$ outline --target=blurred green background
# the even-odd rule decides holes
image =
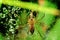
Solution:
[[[0,40],[60,40],[59,36],[60,38],[60,31],[59,33],[60,27],[60,8],[59,3],[60,1],[58,0],[43,0],[44,2],[44,4],[40,5],[39,6],[39,2],[42,0],[38,1],[40,0],[0,0]],[[35,22],[33,26],[34,26],[34,31],[32,35],[30,31],[30,26],[28,25],[28,21],[30,18],[31,11],[34,11],[32,12],[33,14],[33,18],[35,21],[33,22]]]

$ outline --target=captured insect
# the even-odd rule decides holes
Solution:
[[[34,21],[35,23],[33,12],[30,13],[30,18],[28,19],[29,31],[29,33],[30,31],[32,35],[34,32]]]

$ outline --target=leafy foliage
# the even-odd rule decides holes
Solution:
[[[51,9],[56,9],[58,7],[55,5],[50,3],[52,3],[47,1],[45,2],[44,7],[42,6],[42,9],[39,9],[40,7],[37,9],[38,5],[36,4],[36,1],[33,0],[28,0],[28,1],[27,0],[22,0],[22,1],[21,0],[18,0],[18,1],[17,0],[11,0],[12,1],[8,0],[8,1],[10,1],[10,2],[7,2],[5,1],[5,2],[3,2],[3,4],[0,3],[1,4],[0,6],[2,7],[0,7],[0,32],[1,34],[0,34],[0,40],[53,40],[54,39],[54,40],[59,40],[60,34],[59,34],[60,32],[59,32],[59,29],[60,29],[59,24],[60,24],[60,17],[58,16],[50,14],[53,13],[53,11],[51,11]],[[34,21],[35,23],[34,23],[34,31],[32,35],[30,31],[30,25],[28,25],[28,21],[30,19],[30,15],[32,10],[33,10],[32,14],[33,13],[33,17],[35,21]],[[20,3],[19,1],[21,1],[21,4],[20,5],[16,5],[14,3],[12,3],[14,1],[16,2],[17,1],[18,3]],[[31,4],[31,6],[22,5],[23,4],[25,3],[25,1],[27,1],[26,3],[27,5]],[[33,3],[27,3],[27,2],[35,2],[35,3],[34,3],[35,5],[33,5]],[[46,11],[46,9],[44,9],[45,7],[47,8],[47,11]],[[22,5],[22,6],[20,7],[20,5]],[[24,1],[23,3],[22,1]],[[5,4],[5,2],[7,3]],[[12,3],[11,5],[10,3]],[[27,7],[27,9],[25,9]],[[48,10],[49,8],[50,10]],[[54,12],[54,14],[56,13]],[[19,6],[17,7],[17,6]],[[32,6],[34,6],[32,7]],[[50,9],[50,8],[52,8]],[[31,10],[31,9],[33,9]],[[16,3],[17,4],[17,3]],[[48,8],[47,7],[48,7]],[[35,8],[35,9],[34,9]],[[40,10],[40,11],[39,10]],[[39,12],[38,11],[39,11]],[[48,11],[48,12],[47,12]],[[51,11],[51,12],[50,11]],[[59,19],[58,19],[59,18]],[[57,21],[56,21],[57,20]]]

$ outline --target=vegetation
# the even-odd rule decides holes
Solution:
[[[60,22],[60,10],[58,9],[59,7],[57,4],[56,6],[57,2],[53,3],[52,2],[54,1],[48,0],[50,1],[46,0],[42,1],[42,5],[41,2],[41,0],[40,1],[38,0],[33,1],[35,0],[1,0],[0,3],[0,40],[60,40],[59,36],[60,38],[60,31],[59,33],[60,28],[60,24],[59,26]]]

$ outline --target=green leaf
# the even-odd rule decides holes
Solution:
[[[58,19],[53,28],[48,34],[46,39],[44,40],[60,40],[60,19]]]
[[[2,0],[0,0],[0,7],[1,9],[2,1]]]
[[[3,37],[1,33],[0,34],[0,40],[3,40]]]

